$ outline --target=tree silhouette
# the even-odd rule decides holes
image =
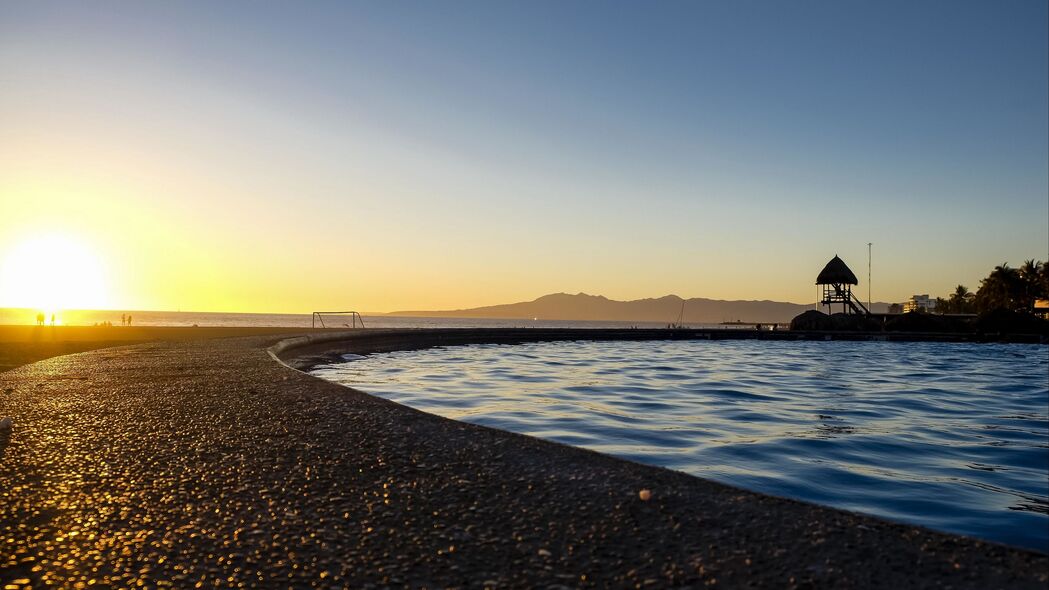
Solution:
[[[1033,312],[1035,299],[1049,299],[1049,261],[1042,262],[1031,259],[1026,261],[1017,269],[1011,268],[1006,261],[995,267],[987,277],[981,280],[980,286],[975,294],[963,285],[958,285],[948,299],[937,298],[936,311],[940,313],[983,313],[1000,308],[1016,311]]]
[[[934,309],[934,313],[945,314],[953,313],[953,310],[950,301],[941,297],[937,297],[935,300]]]
[[[981,285],[977,292],[976,299],[978,311],[985,312],[998,308],[1003,308],[1013,310],[1024,309],[1024,284],[1017,269],[1010,268],[1007,262],[1003,262],[990,273],[987,278],[981,280]]]
[[[1034,293],[1037,289],[1038,267],[1036,262],[1033,260],[1027,260],[1017,269],[1021,284],[1021,302],[1026,304],[1029,300],[1033,304]]]
[[[968,288],[963,285],[958,285],[955,290],[950,296],[947,302],[948,313],[971,313],[975,312],[975,294],[971,293]]]
[[[1038,274],[1039,276],[1039,286],[1040,291],[1039,294],[1041,299],[1049,299],[1049,260],[1041,263]]]
[[[1044,299],[1047,295],[1047,290],[1044,283],[1043,270],[1046,263],[1039,262],[1032,259],[1026,261],[1018,270],[1023,288],[1023,301],[1024,307],[1028,309],[1033,308],[1033,304],[1036,299]]]

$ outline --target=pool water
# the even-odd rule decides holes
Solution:
[[[1049,553],[1049,347],[1035,345],[857,342],[670,341],[662,342],[560,342],[511,345],[473,345],[347,357],[345,362],[314,368],[313,374],[434,414],[574,445],[762,492],[799,499]]]

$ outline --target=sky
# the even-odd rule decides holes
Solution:
[[[868,243],[872,243],[872,299],[899,302],[918,292],[945,296],[959,283],[973,290],[996,264],[1049,259],[1049,5],[1043,0],[1002,2],[743,2],[136,2],[0,2],[0,265],[0,306],[37,307],[41,288],[63,295],[55,303],[71,307],[214,311],[301,312],[330,308],[372,311],[451,309],[527,300],[552,292],[585,292],[617,299],[678,296],[813,302],[815,274],[837,253],[854,269],[866,296]],[[63,244],[35,257],[38,243]]]

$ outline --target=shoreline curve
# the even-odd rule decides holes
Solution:
[[[69,586],[92,581],[109,586],[223,584],[265,587],[275,582],[298,587],[677,587],[874,588],[878,587],[1043,588],[1049,578],[1049,556],[744,490],[555,443],[437,417],[290,369],[335,353],[437,345],[483,338],[507,342],[543,337],[619,336],[610,332],[528,331],[366,330],[350,333],[150,343],[52,358],[0,374],[0,415],[11,416],[15,424],[0,442],[0,565],[0,580]]]

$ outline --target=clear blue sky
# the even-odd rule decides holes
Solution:
[[[897,302],[914,293],[945,294],[960,282],[973,289],[995,264],[1049,256],[1049,14],[1045,0],[999,2],[442,2],[4,3],[0,9],[0,155],[11,167],[0,175],[0,198],[14,210],[5,232],[72,212],[124,210],[137,225],[156,224],[149,232],[89,236],[116,266],[114,305],[171,306],[158,285],[184,284],[193,294],[219,282],[222,297],[181,294],[179,306],[294,311],[350,302],[366,310],[459,307],[528,299],[552,291],[585,291],[623,298],[666,295],[811,301],[815,274],[837,252],[865,278],[867,242],[875,242],[874,299]],[[357,259],[352,278],[317,261],[341,256]],[[165,246],[178,236],[192,236],[185,252]],[[84,185],[78,206],[68,201]]]

